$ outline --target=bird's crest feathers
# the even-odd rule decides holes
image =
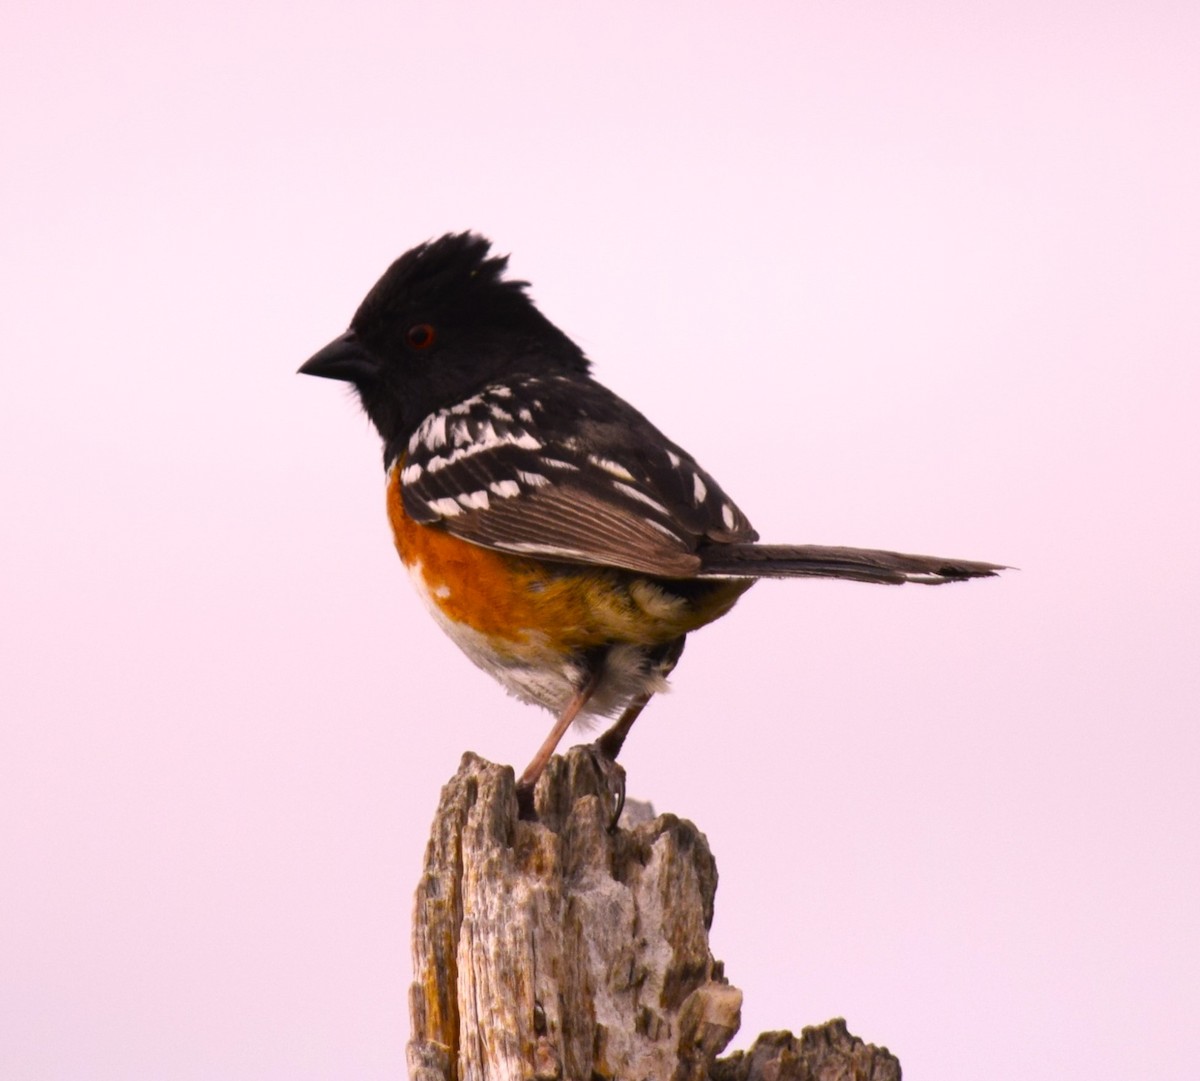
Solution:
[[[365,323],[386,322],[400,308],[415,308],[444,301],[447,297],[486,302],[490,306],[498,304],[525,310],[536,310],[527,293],[529,282],[503,278],[508,264],[508,255],[491,255],[491,241],[479,234],[467,231],[448,234],[410,249],[394,261],[363,300],[351,323],[356,329]]]

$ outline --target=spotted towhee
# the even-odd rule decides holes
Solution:
[[[725,614],[757,579],[765,577],[833,577],[876,583],[939,583],[994,574],[1003,567],[986,563],[840,547],[761,545],[747,518],[708,473],[629,404],[592,379],[584,352],[540,313],[526,293],[528,283],[504,279],[507,257],[492,256],[488,239],[464,232],[416,246],[393,263],[358,308],[348,330],[305,363],[299,372],[350,382],[383,440],[388,512],[399,555],[437,622],[470,658],[518,698],[547,707],[558,719],[519,782],[526,798],[570,723],[583,714],[617,717],[596,746],[614,759],[631,725],[677,663],[687,634]]]

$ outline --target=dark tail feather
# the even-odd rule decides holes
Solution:
[[[887,551],[813,545],[796,545],[727,544],[701,550],[701,576],[728,577],[828,577],[884,584],[900,584],[911,582],[934,585],[973,578],[993,576],[1007,567],[989,563],[891,552]]]

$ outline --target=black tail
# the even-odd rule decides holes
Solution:
[[[1007,567],[989,563],[874,550],[814,545],[795,545],[728,544],[712,546],[701,551],[702,565],[700,576],[727,577],[829,577],[884,584],[900,584],[911,582],[934,585],[973,578],[993,576]]]

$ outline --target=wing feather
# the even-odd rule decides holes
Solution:
[[[752,542],[757,536],[746,518],[705,471],[633,409],[598,384],[573,379],[532,378],[491,386],[472,398],[426,419],[409,441],[402,474],[402,494],[406,512],[417,521],[434,524],[481,546],[554,560],[612,566],[663,577],[693,577],[701,568],[698,548],[709,542]]]

